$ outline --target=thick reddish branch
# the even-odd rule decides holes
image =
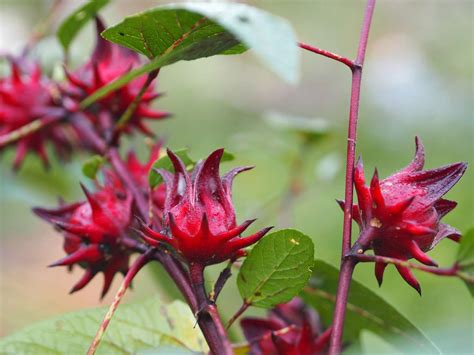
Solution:
[[[342,63],[349,67],[352,71],[355,65],[353,61],[349,59],[323,49],[318,48],[301,42],[298,43],[298,44],[300,48],[304,49],[311,52],[318,54],[337,61]]]
[[[205,288],[204,282],[203,265],[195,264],[191,264],[190,269],[190,275],[191,281],[198,303],[198,311],[196,314],[198,323],[210,348],[212,354],[219,355],[232,355],[233,353],[232,347],[227,335],[216,307],[214,303],[210,301]]]
[[[353,182],[357,129],[361,85],[362,71],[368,39],[371,24],[376,0],[368,0],[367,3],[363,22],[359,40],[358,52],[352,68],[352,81],[347,147],[345,194],[344,216],[342,248],[342,257],[336,301],[333,319],[333,330],[331,336],[329,352],[330,355],[341,354],[341,349],[345,315],[351,279],[355,263],[352,258],[344,258],[350,252],[351,246],[351,237],[353,194]]]

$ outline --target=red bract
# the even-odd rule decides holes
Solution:
[[[317,313],[313,310],[307,307],[299,298],[295,298],[290,302],[286,304],[280,305],[270,311],[267,319],[247,317],[243,319],[240,323],[246,338],[250,345],[250,354],[255,355],[314,355],[326,353],[328,348],[331,329],[323,330]]]
[[[102,298],[108,292],[116,272],[127,274],[130,252],[117,243],[131,222],[131,209],[132,199],[131,195],[109,188],[103,188],[92,194],[83,187],[87,201],[61,206],[57,209],[33,208],[36,214],[64,232],[64,250],[69,255],[49,266],[66,266],[70,268],[76,264],[85,269],[84,276],[71,288],[71,293],[78,291],[88,284],[97,273],[102,272],[104,276],[104,283],[102,293]]]
[[[99,35],[105,28],[101,20],[97,19],[97,43],[90,60],[72,73],[66,72],[69,83],[63,90],[73,99],[71,110],[78,110],[80,101],[102,87],[108,84],[133,69],[142,65],[143,63],[135,52],[107,41]],[[141,90],[146,80],[146,75],[137,78],[107,95],[85,111],[87,115],[95,126],[102,131],[109,132],[117,121],[129,106]],[[144,123],[142,119],[161,119],[169,116],[167,112],[155,111],[150,108],[152,101],[161,96],[153,90],[153,85],[149,85],[125,128],[126,132],[131,132],[133,126],[148,135],[154,135]]]
[[[0,79],[0,137],[10,134],[33,122],[37,122],[39,126],[64,116],[65,111],[56,105],[53,95],[55,88],[52,82],[43,77],[39,66],[29,64],[22,60],[20,66],[20,60],[11,60],[11,72],[10,76]],[[63,127],[59,126],[55,123],[49,123],[48,127],[36,131],[19,139],[17,143],[17,150],[13,165],[14,169],[19,169],[27,153],[32,152],[38,155],[46,167],[50,166],[46,150],[46,143],[51,141],[60,157],[65,158],[69,155],[71,148],[67,135]]]
[[[461,162],[448,165],[432,170],[423,170],[424,160],[424,148],[420,140],[416,137],[416,153],[412,162],[405,168],[383,180],[379,181],[377,169],[374,174],[369,187],[365,185],[363,166],[360,158],[355,169],[354,181],[358,199],[358,205],[354,205],[352,213],[354,219],[358,224],[361,230],[361,237],[359,243],[362,249],[373,249],[375,255],[390,257],[405,260],[413,258],[427,265],[438,266],[426,253],[435,247],[442,239],[447,238],[457,241],[460,237],[459,231],[448,225],[440,222],[441,218],[456,207],[456,202],[441,198],[458,182],[468,165]],[[406,282],[420,292],[420,285],[409,268],[396,265],[397,269]],[[380,285],[382,283],[384,270],[387,264],[383,263],[375,263],[375,275]]]
[[[143,225],[144,239],[152,245],[157,246],[160,242],[168,244],[184,257],[189,264],[209,265],[236,258],[245,254],[242,249],[256,242],[268,232],[271,228],[266,228],[248,237],[240,236],[254,220],[249,220],[237,226],[235,213],[232,201],[231,192],[233,179],[239,173],[250,169],[250,167],[242,167],[233,169],[221,178],[219,174],[219,167],[224,149],[219,149],[214,152],[204,161],[197,164],[192,174],[188,173],[185,166],[178,156],[169,150],[168,154],[174,166],[175,174],[162,169],[156,170],[163,178],[166,185],[166,193],[164,211],[163,229],[159,231],[154,231]]]

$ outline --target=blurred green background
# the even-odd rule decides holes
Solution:
[[[258,217],[256,228],[268,225],[282,226],[287,224],[311,236],[315,243],[317,257],[337,265],[339,261],[342,215],[334,199],[343,197],[344,162],[350,83],[350,74],[344,66],[319,56],[302,53],[302,78],[298,86],[288,86],[259,63],[250,51],[237,57],[220,56],[189,62],[181,62],[166,68],[160,73],[158,89],[167,94],[156,102],[158,108],[175,113],[173,118],[153,126],[172,148],[190,147],[193,158],[200,158],[221,145],[237,155],[237,160],[223,165],[224,169],[243,164],[257,165],[255,170],[241,175],[235,182],[234,197],[239,220]],[[459,160],[473,162],[473,32],[474,1],[419,1],[378,1],[368,48],[362,88],[358,151],[363,156],[368,176],[376,165],[383,177],[402,167],[410,161],[414,152],[414,135],[421,136],[426,148],[428,169]],[[79,169],[86,156],[78,155],[74,162],[66,165],[55,163],[49,173],[43,172],[36,158],[29,158],[21,171],[14,175],[10,170],[12,151],[1,156],[0,191],[1,274],[0,283],[0,335],[6,335],[32,322],[71,310],[108,304],[113,296],[113,290],[103,302],[98,301],[101,282],[100,275],[82,292],[69,296],[67,291],[80,276],[79,269],[69,275],[63,268],[46,269],[46,265],[62,256],[62,239],[52,228],[33,216],[29,209],[34,205],[54,206],[59,195],[69,201],[81,196],[78,181],[87,181]],[[373,274],[373,265],[365,264],[356,268],[355,277],[389,301],[418,326],[447,353],[473,353],[473,304],[466,287],[457,279],[436,277],[416,272],[424,291],[422,297],[404,283],[391,266],[387,270],[383,287],[379,290]],[[285,17],[292,23],[300,40],[351,57],[355,54],[364,5],[362,1],[262,1],[246,2]],[[304,165],[298,177],[304,182],[305,191],[290,206],[280,200],[288,188],[289,168],[300,150],[301,139],[296,135],[274,127],[265,119],[270,111],[292,116],[325,119],[330,124],[330,135],[309,149],[303,157]],[[0,0],[0,53],[21,51],[33,28],[48,12],[51,2],[44,0]],[[469,169],[460,183],[448,194],[448,198],[458,201],[459,206],[444,220],[464,232],[473,223],[473,172]],[[107,23],[113,24],[125,16],[158,4],[164,1],[123,1],[114,1],[103,13]],[[53,35],[41,42],[35,52],[48,73],[57,73],[63,55]],[[127,296],[129,301],[142,299],[155,292],[167,293],[156,284],[151,272],[144,272],[137,278],[134,291]],[[72,62],[77,65],[86,59],[94,43],[93,26],[88,26],[77,39],[72,50]],[[442,265],[449,266],[455,258],[456,244],[446,240],[430,254]],[[241,303],[232,278],[219,301],[231,314]],[[396,351],[372,335],[364,334],[364,344],[369,353]],[[53,18],[53,28],[82,1],[65,1],[58,15]],[[142,137],[137,137],[126,144],[136,147],[145,157]],[[209,278],[214,280],[221,267],[214,267]],[[117,277],[111,290],[117,289],[120,281]]]

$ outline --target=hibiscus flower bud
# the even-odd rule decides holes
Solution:
[[[71,290],[71,294],[85,287],[100,271],[104,274],[104,282],[101,297],[105,296],[110,287],[116,273],[120,272],[125,275],[128,270],[130,252],[119,244],[119,240],[131,223],[131,213],[132,199],[131,195],[105,187],[94,193],[90,193],[82,186],[87,199],[86,201],[61,206],[56,209],[33,208],[36,214],[63,232],[64,238],[64,250],[68,255],[49,266],[68,266],[70,270],[73,265],[78,265],[86,270],[83,276]]]
[[[243,248],[255,243],[265,235],[271,228],[266,228],[248,237],[240,236],[255,220],[249,220],[237,226],[232,199],[232,183],[235,176],[241,172],[251,169],[251,167],[242,167],[233,169],[221,178],[219,174],[219,166],[224,150],[220,149],[214,152],[205,160],[198,163],[191,174],[187,171],[185,166],[178,156],[168,149],[168,154],[174,166],[174,174],[162,169],[155,170],[163,177],[166,187],[166,192],[163,216],[163,228],[159,231],[155,231],[143,225],[143,236],[145,240],[154,246],[164,243],[170,246],[176,251],[190,264],[208,265],[239,257],[244,255]]]
[[[416,142],[416,153],[414,159],[408,166],[396,173],[380,181],[376,169],[369,187],[365,183],[363,165],[361,159],[357,162],[354,175],[354,181],[358,200],[358,204],[353,206],[352,217],[359,225],[361,232],[360,236],[354,248],[359,253],[371,248],[376,255],[406,260],[413,258],[426,265],[437,266],[436,262],[425,253],[433,249],[442,239],[447,238],[458,241],[461,235],[455,228],[440,222],[441,218],[456,207],[456,202],[441,198],[459,181],[467,167],[465,163],[461,162],[448,165],[432,170],[422,170],[424,165],[424,148],[418,136]],[[397,265],[398,271],[405,281],[420,292],[420,285],[409,268]],[[375,266],[375,275],[380,285],[382,283],[384,271],[387,264],[377,262]]]
[[[71,100],[68,105],[71,110],[79,109],[79,103],[97,90],[115,80],[130,71],[144,64],[136,52],[103,39],[99,34],[106,28],[98,17],[96,20],[97,36],[96,46],[90,60],[73,72],[65,71],[69,84],[63,87],[64,92]],[[85,112],[95,127],[105,134],[109,133],[125,111],[139,93],[147,79],[146,74],[133,80],[122,87],[112,92],[99,100]],[[150,107],[153,100],[161,95],[154,91],[153,84],[147,88],[125,128],[125,132],[131,133],[132,128],[136,128],[145,134],[153,136],[153,132],[144,124],[143,119],[159,120],[168,117],[168,113],[154,110]]]
[[[314,355],[326,353],[328,349],[331,331],[329,327],[324,332],[318,315],[314,310],[309,308],[298,298],[294,298],[292,301],[286,304],[279,305],[269,312],[269,316],[265,319],[249,317],[242,319],[240,323],[250,347],[250,354],[255,355],[285,354],[286,355]]]
[[[67,132],[63,126],[59,125],[58,118],[65,117],[65,111],[57,104],[53,94],[56,89],[53,83],[43,76],[39,65],[26,62],[24,58],[10,60],[11,68],[11,74],[7,77],[0,79],[0,136],[5,137],[13,132],[20,130],[25,126],[36,122],[38,126],[49,125],[44,128],[20,138],[17,142],[17,149],[13,164],[15,170],[19,169],[28,152],[34,153],[40,157],[46,167],[50,166],[46,150],[46,142],[52,143],[60,158],[67,158],[71,150],[70,136],[71,132]]]

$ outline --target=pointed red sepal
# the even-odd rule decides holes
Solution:
[[[376,262],[375,265],[375,270],[374,268],[376,278],[378,283],[379,287],[382,285],[383,281],[383,277],[385,269],[387,266],[387,264],[386,263]]]
[[[232,229],[222,233],[216,235],[216,238],[222,239],[224,241],[229,240],[238,236],[244,232],[252,223],[256,221],[256,219],[251,219],[253,220],[247,220],[245,221],[240,225]]]
[[[199,235],[201,240],[205,242],[206,240],[212,237],[208,219],[206,213],[203,213],[202,219],[201,222],[199,229],[198,234]]]
[[[410,240],[408,245],[408,249],[414,258],[420,262],[426,265],[431,266],[435,266],[437,267],[438,265],[435,261],[423,252],[418,245],[414,240]]]
[[[415,155],[411,163],[396,174],[403,173],[407,173],[414,172],[422,170],[424,165],[425,159],[425,150],[421,140],[417,135],[415,138],[416,150]]]
[[[64,72],[67,79],[67,80],[75,86],[83,90],[83,91],[87,91],[89,88],[87,84],[80,80],[71,73],[64,67]]]
[[[389,207],[389,210],[392,215],[396,216],[401,214],[412,204],[416,197],[417,196],[412,196],[408,198],[399,202],[394,205]]]
[[[236,176],[242,172],[250,170],[254,168],[254,166],[246,166],[242,167],[238,167],[231,170],[224,175],[223,174],[222,180],[222,184],[225,192],[229,199],[230,197],[231,199],[232,187],[233,181]]]
[[[80,248],[75,252],[63,258],[48,266],[48,267],[52,267],[69,265],[74,264],[80,262],[94,262],[98,260],[103,257],[102,253],[99,249],[99,244],[90,244],[92,245],[85,246]]]
[[[87,237],[89,236],[90,229],[89,226],[87,226],[76,224],[68,223],[57,220],[56,221],[51,219],[51,222],[58,228],[65,231],[82,236]]]
[[[72,294],[80,290],[86,286],[94,277],[97,274],[90,269],[86,269],[86,270],[82,277],[73,287],[69,292],[69,294]]]
[[[172,233],[173,237],[180,239],[188,239],[189,237],[190,236],[186,233],[185,233],[178,227],[172,214],[171,213],[167,216],[169,216],[169,220],[171,235]]]
[[[434,207],[438,213],[439,219],[440,219],[455,208],[458,204],[454,201],[452,201],[445,199],[439,199],[439,200],[435,202]]]
[[[414,223],[408,222],[401,228],[416,236],[421,236],[435,233],[436,231],[432,228],[418,224]]]
[[[351,215],[354,221],[360,226],[362,226],[361,216],[360,211],[357,205],[353,205],[352,208],[352,215]],[[336,199],[336,201],[343,212],[344,212],[345,205],[345,201],[343,200]]]
[[[97,199],[96,199],[82,183],[80,183],[81,188],[83,191],[91,208],[92,212],[93,219],[97,219],[103,217],[104,213],[103,209],[101,205]]]
[[[236,238],[230,240],[226,246],[229,250],[236,251],[243,248],[247,247],[255,243],[259,240],[273,228],[273,226],[269,227],[265,228],[254,234],[246,237]]]
[[[22,78],[21,71],[18,64],[15,60],[11,60],[11,72],[13,83],[16,85],[18,85],[22,83]]]
[[[378,171],[375,167],[375,169],[371,182],[370,187],[370,191],[373,201],[378,209],[384,209],[385,207],[385,203],[383,195],[381,189],[378,175]]]
[[[156,242],[168,242],[172,241],[165,235],[159,232],[157,232],[153,230],[148,226],[144,224],[141,225],[142,230],[138,229],[132,228],[141,235],[143,239],[149,240],[150,239],[155,241]]]
[[[136,114],[137,115],[141,117],[145,117],[146,118],[160,120],[158,119],[163,119],[167,118],[171,116],[171,114],[172,113],[153,110],[143,106],[142,106],[137,109]]]
[[[421,287],[419,283],[414,275],[411,270],[407,267],[396,265],[396,267],[398,271],[404,280],[417,291],[420,295],[421,297]]]

